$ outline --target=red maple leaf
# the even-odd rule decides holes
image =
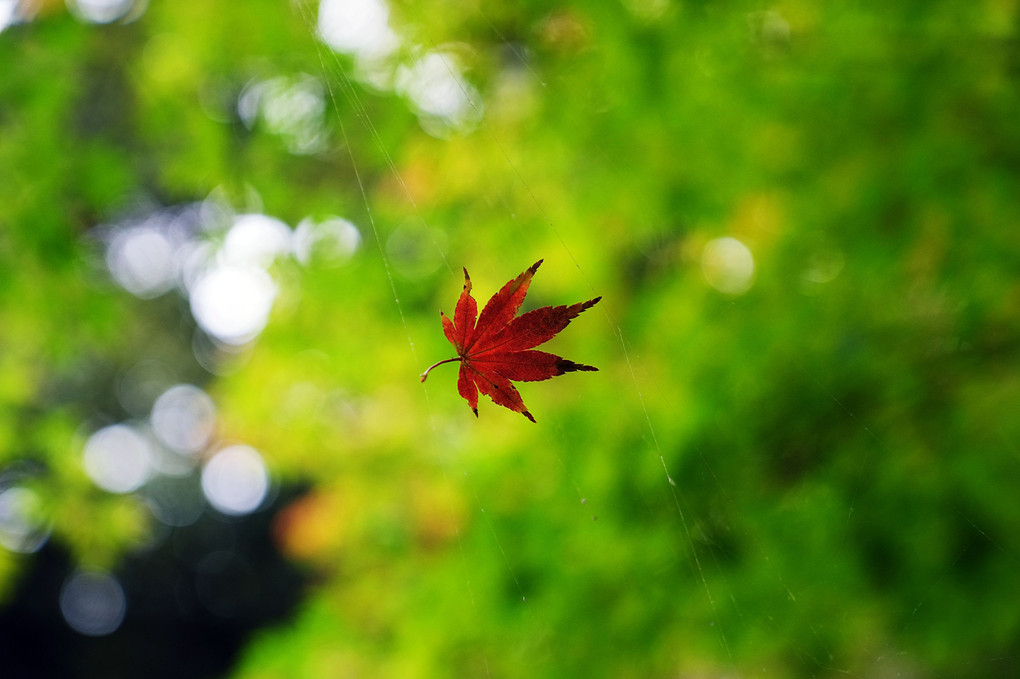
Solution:
[[[489,301],[479,316],[476,302],[470,295],[472,285],[468,272],[464,268],[465,282],[452,320],[441,312],[444,334],[457,350],[458,357],[441,361],[429,367],[420,377],[423,383],[432,369],[444,363],[460,361],[458,392],[468,403],[477,417],[478,392],[486,394],[497,404],[521,413],[531,421],[535,421],[511,381],[538,381],[575,371],[597,371],[597,368],[567,360],[553,354],[531,349],[549,340],[566,327],[574,318],[600,301],[599,297],[578,304],[539,308],[514,318],[524,299],[533,276],[543,260],[539,261],[502,287]]]

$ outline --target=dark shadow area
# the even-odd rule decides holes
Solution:
[[[51,542],[33,556],[8,604],[0,610],[0,666],[4,679],[169,677],[211,678],[225,675],[253,631],[285,621],[301,599],[305,579],[300,571],[279,554],[271,538],[271,523],[284,498],[298,494],[292,488],[279,495],[271,506],[241,519],[218,518],[206,513],[193,525],[166,530],[149,550],[127,557],[113,574],[123,587],[127,605],[122,624],[106,636],[87,636],[70,628],[61,610],[61,590],[76,569],[63,548]]]

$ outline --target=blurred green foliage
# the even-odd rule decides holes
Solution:
[[[117,375],[149,356],[170,362],[179,380],[205,383],[218,408],[217,440],[246,442],[262,452],[278,482],[309,483],[309,492],[283,509],[275,525],[279,548],[312,575],[314,583],[292,621],[251,638],[232,676],[244,679],[341,676],[646,677],[766,673],[770,676],[1002,676],[1018,671],[1020,624],[1015,582],[1020,556],[1020,274],[1020,5],[1013,0],[913,3],[746,2],[398,3],[390,8],[404,63],[441,46],[455,54],[485,109],[478,129],[437,138],[425,133],[406,97],[356,80],[354,63],[317,40],[313,4],[207,0],[199,3],[155,2],[132,24],[86,25],[49,2],[33,22],[0,31],[0,465],[37,461],[47,471],[33,481],[55,535],[84,565],[112,568],[155,528],[135,495],[114,496],[94,487],[79,463],[84,435],[119,415],[108,394]],[[363,247],[340,267],[280,259],[272,271],[280,287],[269,326],[226,375],[209,375],[194,363],[185,301],[174,291],[152,301],[133,298],[106,279],[92,229],[140,208],[205,200],[209,196],[289,222],[337,214],[359,225]],[[477,421],[455,392],[455,366],[440,367],[423,387],[417,373],[450,354],[436,311],[452,311],[466,265],[481,301],[534,260],[545,257],[527,302],[536,306],[605,298],[554,341],[557,352],[602,370],[520,388],[538,425],[483,401]],[[296,153],[261,119],[250,129],[237,116],[237,96],[254,80],[308,75],[324,88],[326,143],[317,153]],[[705,245],[719,237],[737,238],[754,256],[753,285],[742,295],[715,290],[703,271]],[[0,586],[8,596],[34,560],[0,550]]]

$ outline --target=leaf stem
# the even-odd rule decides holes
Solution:
[[[442,364],[457,361],[461,361],[463,357],[456,357],[454,358],[446,359],[438,362],[427,368],[420,376],[420,380],[422,383],[425,382],[428,375],[431,370]]]

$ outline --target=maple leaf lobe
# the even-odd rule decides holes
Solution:
[[[578,363],[547,352],[533,350],[559,333],[577,316],[600,301],[601,297],[572,305],[550,306],[535,309],[520,316],[516,315],[527,293],[532,278],[544,260],[539,260],[496,292],[478,315],[476,302],[470,294],[472,286],[468,271],[464,268],[465,282],[452,320],[440,311],[444,334],[457,351],[457,357],[438,362],[426,370],[420,377],[423,383],[431,369],[443,363],[459,361],[458,391],[478,417],[477,404],[479,392],[488,396],[493,402],[523,415],[533,422],[534,418],[525,405],[512,381],[538,381],[576,371],[598,371],[595,367]]]

